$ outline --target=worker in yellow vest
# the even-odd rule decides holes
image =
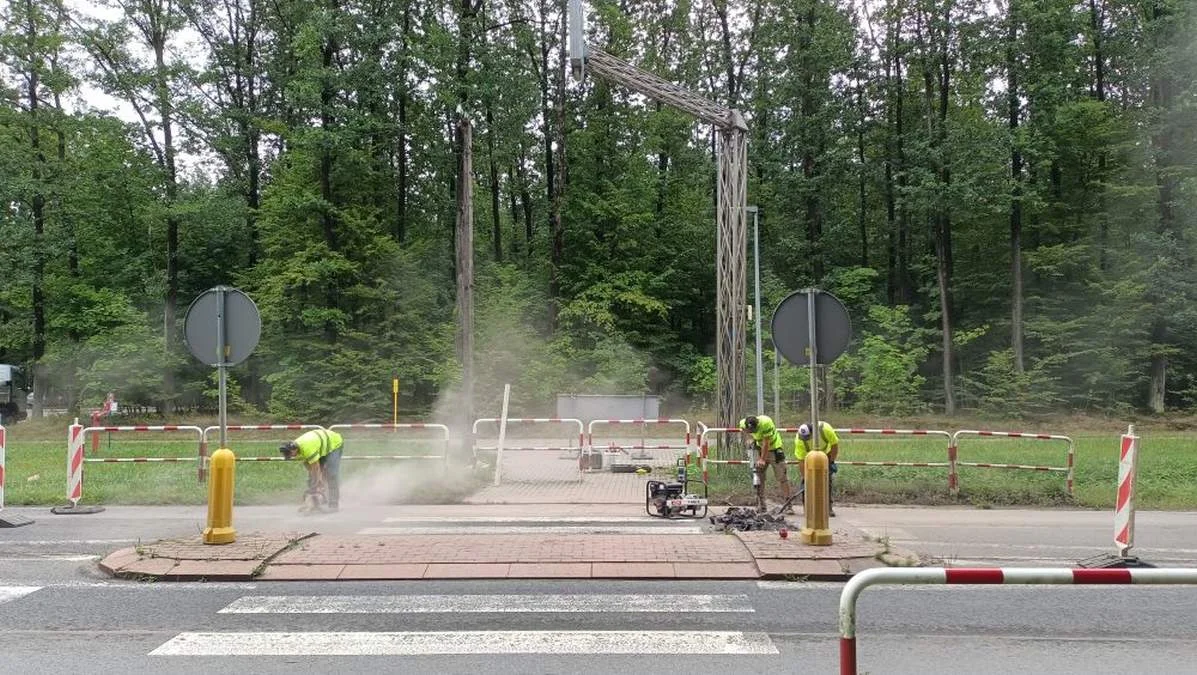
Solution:
[[[339,509],[339,467],[342,454],[343,438],[338,432],[322,429],[315,429],[306,432],[294,440],[280,446],[280,453],[288,460],[298,457],[306,466],[308,473],[308,489],[305,495],[305,506],[302,510],[321,510],[320,497],[325,496],[327,500],[327,510],[335,512]]]
[[[762,512],[767,510],[764,485],[768,467],[772,466],[775,475],[782,488],[784,502],[783,513],[793,513],[791,503],[791,488],[788,478],[782,437],[773,420],[764,414],[751,416],[741,420],[739,427],[742,431],[750,436],[752,442],[754,466],[754,486],[757,498],[757,509]]]
[[[799,471],[802,481],[801,493],[805,488],[804,482],[805,478],[804,463],[805,456],[810,452],[817,449],[826,453],[829,461],[828,481],[829,511],[829,516],[835,516],[834,508],[830,504],[831,496],[832,479],[838,468],[836,462],[839,450],[839,438],[834,428],[829,423],[818,421],[819,434],[816,440],[810,424],[806,423],[799,426],[795,440],[795,458],[799,463]]]

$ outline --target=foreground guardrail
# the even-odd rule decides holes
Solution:
[[[857,675],[856,624],[856,603],[863,590],[874,585],[958,584],[969,585],[1197,585],[1197,568],[1181,569],[1132,568],[1127,569],[1015,568],[874,568],[857,574],[848,581],[841,593],[839,612],[840,650],[840,675]]]

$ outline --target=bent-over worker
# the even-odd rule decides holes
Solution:
[[[339,507],[339,469],[342,453],[343,439],[339,433],[323,429],[315,429],[306,432],[294,440],[281,446],[280,451],[286,459],[299,458],[306,466],[308,473],[308,489],[305,495],[305,504],[310,497],[326,494],[328,510],[337,511]],[[318,506],[319,500],[313,500]]]

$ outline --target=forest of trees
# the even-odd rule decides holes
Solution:
[[[390,412],[390,378],[400,377],[404,409],[428,408],[457,381],[454,233],[459,114],[473,122],[477,388],[484,409],[510,381],[517,410],[549,412],[555,393],[661,393],[673,404],[710,402],[715,386],[715,151],[713,131],[682,113],[601,81],[569,78],[564,0],[104,0],[96,5],[58,0],[0,0],[0,359],[32,372],[38,405],[94,406],[113,388],[124,402],[190,407],[213,399],[215,375],[187,354],[180,330],[189,301],[217,283],[245,289],[261,308],[264,337],[253,358],[232,372],[235,406],[282,416],[370,416]],[[853,347],[826,375],[829,403],[869,415],[976,410],[1011,415],[1064,411],[1182,410],[1197,407],[1197,7],[1181,0],[591,0],[587,39],[604,50],[743,112],[749,125],[749,203],[760,207],[764,319],[789,291],[813,284],[837,294],[853,312]],[[798,397],[806,379],[798,368],[785,369],[786,398]]]

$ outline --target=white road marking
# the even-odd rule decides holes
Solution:
[[[35,546],[47,546],[77,544],[112,544],[136,542],[141,540],[137,539],[128,538],[126,539],[75,539],[53,540],[10,540],[0,541],[0,546],[20,546],[24,545]]]
[[[1087,551],[1099,554],[1103,549],[1102,545],[1085,546],[1073,545],[997,543],[928,541],[916,539],[890,539],[890,543],[913,547],[916,546],[927,547],[988,548],[1013,549]],[[1197,549],[1183,548],[1168,548],[1140,547],[1136,546],[1135,551],[1146,558],[1153,554],[1178,554],[1193,555],[1197,554]]]
[[[780,653],[767,634],[732,631],[462,631],[450,632],[183,632],[149,653],[155,656],[312,656],[482,654],[685,654],[772,655]]]
[[[663,534],[678,535],[703,534],[702,526],[658,526],[648,525],[636,527],[628,526],[605,526],[601,525],[583,526],[481,526],[384,527],[372,527],[359,530],[356,534],[363,535],[462,534],[484,534],[488,535],[501,534]]]
[[[248,596],[237,599],[219,613],[244,614],[281,613],[286,614],[333,614],[352,613],[375,614],[401,613],[532,613],[633,612],[642,613],[721,612],[752,613],[753,609],[746,595],[683,595],[580,594],[576,595],[398,595],[376,596]]]
[[[0,557],[0,563],[5,562],[79,562],[96,560],[101,557],[98,555],[48,555],[46,556],[8,557]]]
[[[40,588],[95,588],[137,590],[194,590],[198,589],[213,590],[254,590],[258,588],[258,584],[239,582],[135,582],[130,581],[122,582],[43,581],[37,581]],[[18,585],[22,583],[29,583],[29,580],[0,580],[0,587],[6,584]]]
[[[0,586],[0,604],[3,604],[40,590],[42,586]]]

